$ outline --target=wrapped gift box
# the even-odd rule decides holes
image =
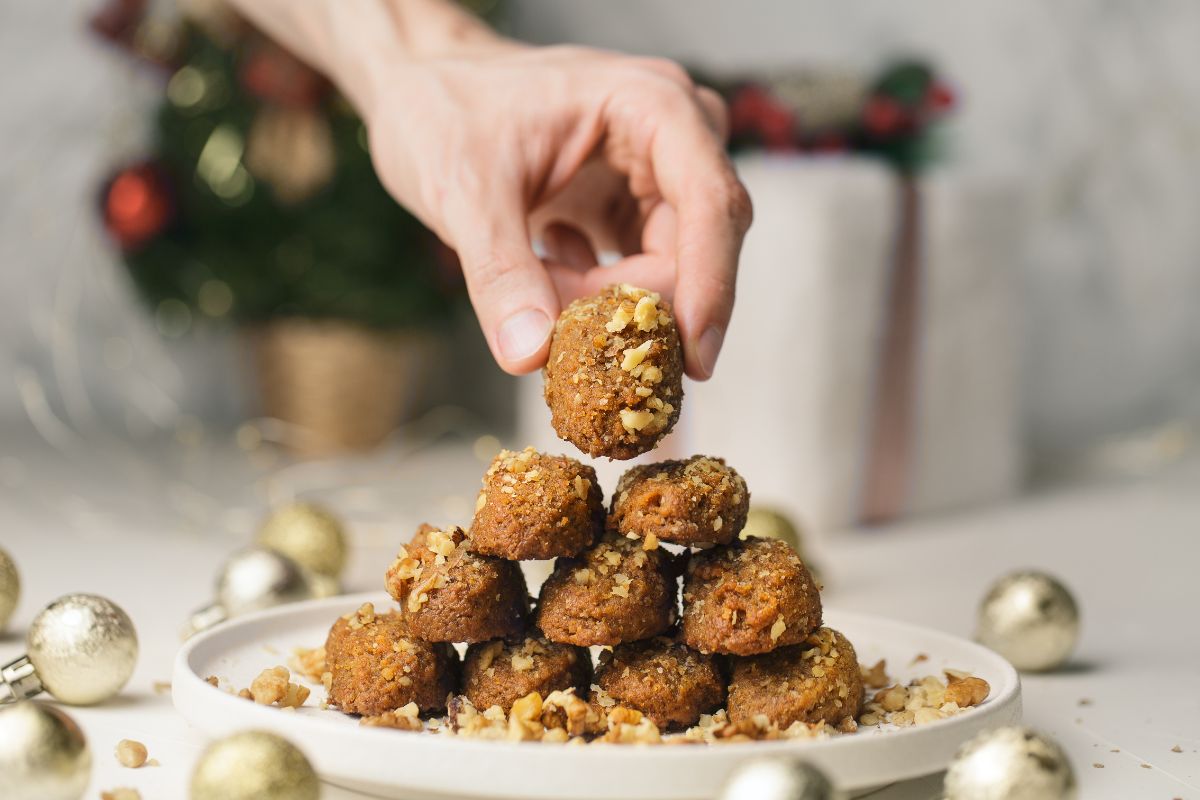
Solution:
[[[756,500],[784,508],[811,527],[824,530],[997,500],[1013,494],[1021,482],[1022,456],[1019,412],[1017,286],[1021,227],[1018,193],[1009,182],[960,174],[952,170],[934,171],[914,183],[915,207],[906,206],[902,180],[881,162],[857,158],[809,159],[753,155],[739,160],[739,170],[755,202],[755,221],[743,252],[735,315],[713,380],[693,391],[687,404],[689,442],[698,450],[723,455],[745,475]],[[907,218],[911,264],[901,264]]]
[[[1017,283],[1022,225],[1017,192],[1011,183],[944,170],[921,177],[906,196],[901,179],[882,162],[857,157],[818,158],[755,155],[739,158],[738,169],[754,200],[755,220],[743,250],[736,309],[713,380],[685,385],[683,415],[675,433],[643,461],[702,453],[723,456],[747,478],[754,501],[783,509],[812,530],[823,531],[1002,499],[1020,487],[1023,460],[1019,417]],[[523,380],[519,425],[519,440],[558,452],[575,452],[571,446],[554,439],[537,374]],[[596,465],[604,485],[610,489],[626,464],[603,461]]]

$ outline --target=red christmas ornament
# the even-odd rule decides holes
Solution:
[[[158,166],[151,164],[141,164],[122,169],[110,182],[104,197],[104,219],[106,228],[124,250],[132,250],[141,246],[158,234],[165,228],[172,214],[171,194],[166,176]]]
[[[248,92],[262,100],[290,108],[309,108],[317,104],[327,91],[329,85],[322,76],[285,50],[271,42],[264,41],[252,50],[244,60],[239,75],[242,84]]]
[[[131,49],[137,29],[145,15],[147,0],[107,0],[109,1],[90,18],[89,23],[93,31],[108,40],[124,47]]]
[[[956,97],[952,88],[943,82],[934,80],[930,85],[922,101],[925,108],[935,115],[940,115],[952,109],[956,103]]]
[[[876,95],[868,100],[863,112],[863,124],[870,133],[878,137],[888,137],[900,131],[906,123],[906,114],[900,103],[893,98],[881,95]]]

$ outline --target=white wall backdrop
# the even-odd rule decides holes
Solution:
[[[1032,238],[1027,253],[1014,253],[1024,268],[1026,407],[1035,452],[1045,457],[1081,446],[1104,434],[1200,409],[1200,50],[1200,5],[1186,0],[1121,4],[1092,0],[1006,0],[825,3],[818,0],[517,0],[511,12],[514,31],[539,42],[574,41],[667,55],[718,70],[807,63],[870,66],[892,53],[926,54],[957,82],[964,102],[952,130],[954,168],[1014,176],[1026,186]],[[95,224],[95,187],[117,159],[137,150],[144,113],[128,87],[152,83],[86,32],[85,17],[98,0],[4,1],[0,8],[0,417],[23,419],[46,398],[56,416],[70,420],[111,413],[140,424],[180,412],[232,417],[245,402],[229,374],[238,367],[232,340],[216,333],[165,347],[128,289]]]

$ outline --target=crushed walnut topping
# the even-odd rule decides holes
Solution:
[[[303,705],[311,693],[308,688],[290,681],[290,672],[286,667],[276,666],[262,671],[253,681],[248,692],[249,698],[261,705],[275,705],[281,708],[297,708]]]
[[[619,412],[622,426],[628,433],[635,433],[647,428],[654,422],[655,417],[652,411],[644,409],[622,409]]]
[[[319,682],[326,670],[326,652],[324,646],[313,648],[295,648],[288,665],[294,673],[302,675],[312,681]]]
[[[343,619],[347,620],[352,630],[357,630],[370,625],[375,622],[376,615],[373,603],[368,602],[362,604],[356,611],[343,615]]]
[[[621,363],[621,369],[627,372],[629,372],[643,363],[654,343],[655,342],[651,339],[634,348],[628,348],[623,350],[623,359]]]
[[[576,494],[580,500],[587,501],[591,484],[590,480],[581,476],[576,476],[573,480],[573,487]]]
[[[419,716],[419,708],[415,702],[410,702],[404,706],[393,711],[388,711],[379,715],[365,716],[360,719],[360,726],[390,728],[405,731],[420,731],[424,729],[424,725]]]
[[[870,668],[868,668],[860,664],[860,672],[865,687],[875,689],[883,688],[891,684],[892,682],[886,671],[886,660],[882,659]]]
[[[657,304],[659,298],[655,295],[648,295],[639,298],[634,309],[632,317],[639,331],[646,332],[653,331],[658,327],[660,314]]]
[[[990,687],[985,680],[957,670],[947,670],[945,683],[935,676],[928,675],[912,681],[906,685],[896,684],[880,688],[866,704],[858,720],[859,725],[873,726],[885,723],[903,727],[931,723],[963,712],[983,702],[990,692]],[[876,667],[882,672],[882,662]]]

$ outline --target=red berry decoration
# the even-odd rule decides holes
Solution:
[[[760,140],[762,145],[769,150],[787,150],[796,148],[796,120],[791,111],[760,86],[750,84],[741,88],[734,96],[730,105],[730,123],[732,136],[751,136]]]
[[[942,114],[952,109],[956,102],[956,97],[951,87],[940,81],[935,81],[930,85],[923,102],[924,106],[935,114]]]
[[[759,85],[749,84],[738,89],[730,99],[729,107],[731,132],[734,136],[753,133],[757,132],[757,122],[762,112],[770,103],[770,99],[767,93]]]
[[[109,0],[89,19],[89,24],[93,31],[109,41],[125,47],[131,47],[138,28],[144,18],[147,4],[146,0]]]
[[[166,176],[160,168],[151,164],[140,164],[123,169],[111,180],[104,197],[104,219],[106,228],[124,250],[129,251],[139,247],[161,232],[169,222],[172,212],[171,194]]]
[[[867,102],[863,112],[863,123],[868,132],[879,138],[885,138],[899,132],[906,123],[906,114],[899,102],[888,96],[876,95]]]

